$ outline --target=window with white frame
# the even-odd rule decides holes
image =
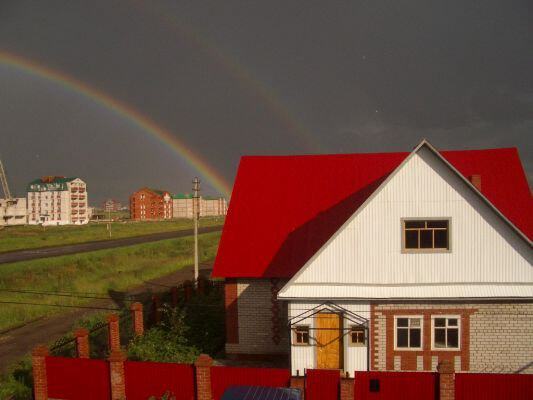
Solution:
[[[309,326],[305,326],[301,325],[296,327],[294,330],[294,344],[299,345],[308,345],[309,343]]]
[[[398,349],[422,349],[422,316],[397,316],[395,319],[395,347]]]
[[[432,316],[433,343],[432,344],[434,349],[460,349],[460,320],[459,316]]]
[[[349,335],[349,343],[352,345],[357,346],[361,346],[365,345],[365,328],[360,326],[353,325],[350,329]]]

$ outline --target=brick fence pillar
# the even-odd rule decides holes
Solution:
[[[171,294],[172,306],[175,307],[178,305],[179,297],[178,293],[178,289],[176,286],[172,286],[174,287],[171,287]]]
[[[136,302],[131,304],[130,308],[132,315],[133,328],[135,336],[142,336],[144,332],[144,323],[143,310],[143,306],[140,302]]]
[[[184,284],[184,291],[185,301],[188,302],[192,297],[193,290],[193,286],[191,281],[186,281]]]
[[[290,383],[290,387],[295,389],[299,389],[301,393],[301,400],[305,400],[305,377],[295,376],[297,377],[291,377]]]
[[[437,369],[439,373],[439,381],[440,395],[439,400],[455,400],[455,375],[454,366],[452,362],[448,360],[444,360],[439,363]]]
[[[79,328],[73,332],[76,339],[76,353],[78,358],[90,358],[89,335],[89,331],[84,328]]]
[[[205,354],[201,354],[198,358],[195,363],[196,371],[196,384],[197,400],[212,400],[211,381],[211,368],[213,361],[210,356]]]
[[[32,354],[32,363],[34,386],[34,400],[48,400],[48,395],[47,381],[46,364],[45,359],[48,354],[48,349],[44,346],[38,346],[33,349]]]
[[[203,277],[199,277],[197,283],[197,293],[201,295],[205,294],[206,288],[206,281]]]
[[[108,324],[108,343],[110,352],[117,351],[115,350],[120,350],[120,341],[119,322],[119,318],[117,314],[109,314],[107,318]]]
[[[159,296],[153,294],[152,299],[152,319],[154,324],[156,325],[160,323],[161,321],[161,312],[160,308],[161,306],[161,302]]]
[[[120,349],[112,351],[108,359],[109,363],[110,376],[111,390],[111,400],[124,400],[126,397],[125,382],[124,361],[126,360],[126,356],[122,350]]]
[[[340,400],[353,400],[354,398],[354,379],[350,378],[341,378],[340,385]]]

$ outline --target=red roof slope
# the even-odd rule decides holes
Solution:
[[[232,195],[231,202],[213,271],[213,277],[290,278],[305,264],[376,189],[401,163],[410,153],[392,153],[295,156],[260,156],[242,157]],[[444,157],[466,177],[475,174],[482,175],[482,193],[529,238],[533,237],[532,199],[527,181],[517,153],[517,149],[506,149],[440,152]]]

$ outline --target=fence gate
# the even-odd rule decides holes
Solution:
[[[355,384],[354,389],[355,399],[360,400],[410,400],[414,399],[421,400],[438,400],[438,377],[436,373],[428,372],[355,372]]]
[[[305,400],[338,400],[340,387],[340,370],[335,370],[307,369],[306,371],[305,386]]]

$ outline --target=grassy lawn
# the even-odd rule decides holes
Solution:
[[[0,301],[8,301],[71,305],[81,305],[95,300],[73,297],[65,297],[23,293],[6,292],[5,289],[14,290],[23,290],[106,294],[110,290],[123,290],[141,284],[145,281],[171,273],[193,263],[193,236],[131,246],[72,255],[0,265]],[[29,305],[0,304],[0,330],[15,326],[39,317],[61,312],[66,309],[42,305],[37,306]],[[220,232],[199,235],[200,261],[206,262],[214,259],[220,238]]]
[[[6,227],[0,231],[0,252],[71,244],[110,239],[106,223],[91,223],[83,226],[59,226],[42,228],[41,226],[22,226]],[[115,222],[111,224],[112,239],[130,237],[162,232],[174,231],[193,227],[193,221],[185,218],[168,221],[140,222]],[[224,221],[223,217],[212,217],[200,219],[200,226],[222,225]]]

